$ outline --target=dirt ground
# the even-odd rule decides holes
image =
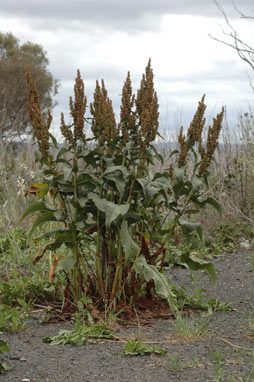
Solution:
[[[7,362],[12,362],[14,366],[12,370],[0,375],[0,381],[9,382],[110,382],[118,381],[125,382],[148,382],[152,381],[169,382],[179,381],[184,382],[211,381],[224,382],[243,381],[247,382],[254,381],[254,272],[250,270],[252,250],[240,250],[235,253],[214,261],[217,273],[217,279],[214,289],[211,289],[208,277],[202,277],[198,285],[212,291],[209,298],[215,297],[224,302],[230,303],[235,310],[217,312],[209,325],[210,330],[207,336],[202,336],[198,338],[184,338],[174,335],[174,329],[173,320],[159,320],[150,326],[127,328],[115,328],[113,332],[120,337],[119,341],[105,341],[98,343],[86,343],[80,347],[65,345],[52,346],[42,342],[42,337],[55,335],[63,328],[71,329],[70,324],[62,323],[43,325],[36,320],[28,320],[26,331],[16,334],[5,333],[2,338],[8,341],[11,350],[4,358]],[[126,339],[136,337],[152,346],[164,346],[167,350],[167,354],[162,356],[154,355],[129,357],[122,354],[122,350]],[[188,287],[192,285],[188,270],[178,267],[170,271],[173,282]]]

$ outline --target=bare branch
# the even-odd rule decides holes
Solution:
[[[233,4],[234,8],[240,16],[240,18],[245,19],[249,19],[253,20],[254,18],[254,16],[248,16],[243,13],[241,13],[243,12],[239,10],[233,2]]]
[[[212,39],[234,49],[237,53],[241,60],[247,63],[251,68],[254,72],[254,47],[250,45],[240,38],[238,33],[236,29],[232,26],[224,9],[218,2],[217,0],[213,0],[217,8],[222,15],[225,21],[228,28],[228,32],[220,25],[223,35],[230,39],[231,42],[224,41],[211,35],[209,35]],[[234,3],[233,4],[234,8],[240,16],[240,18],[247,19],[254,19],[254,17],[248,16],[244,14],[238,9]],[[252,80],[251,82],[248,74],[249,81],[250,81],[250,85],[253,90]]]

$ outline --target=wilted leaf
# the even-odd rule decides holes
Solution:
[[[145,280],[148,282],[152,280],[154,281],[156,293],[160,296],[166,299],[172,311],[175,311],[177,307],[176,297],[172,290],[170,279],[158,271],[157,267],[147,263],[145,257],[141,254],[134,264],[134,269],[139,275],[144,276]]]
[[[41,197],[45,196],[48,192],[49,188],[49,185],[47,184],[35,183],[31,188],[26,191],[25,196],[32,194],[37,196]]]

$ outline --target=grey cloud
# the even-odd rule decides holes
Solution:
[[[56,0],[8,0],[1,4],[1,13],[11,17],[19,16],[26,18],[33,17],[33,21],[38,23],[46,29],[51,29],[63,26],[74,21],[78,22],[77,27],[83,27],[88,28],[96,25],[110,28],[127,29],[130,31],[134,31],[159,28],[159,21],[160,17],[166,14],[182,14],[212,17],[220,17],[221,15],[213,1],[214,0],[198,0],[194,1],[188,0],[130,0],[126,1],[118,0],[74,0],[70,1]],[[250,14],[254,13],[253,0],[236,0],[235,3],[241,10]],[[231,0],[218,0],[228,13],[230,17],[240,17],[234,9]]]

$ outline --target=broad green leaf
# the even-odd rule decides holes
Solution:
[[[222,209],[220,205],[214,198],[210,197],[206,199],[202,202],[205,204],[209,204],[215,208],[220,216],[222,216]]]
[[[192,180],[192,184],[194,191],[198,191],[203,185],[203,183],[201,179],[199,177],[195,176],[194,176]]]
[[[136,243],[132,238],[130,231],[130,230],[126,221],[123,221],[121,226],[121,230],[120,232],[121,236],[121,240],[122,244],[125,254],[126,263],[129,263],[135,259],[139,252],[139,247]]]
[[[182,227],[184,232],[188,234],[194,231],[196,231],[199,236],[199,237],[202,242],[203,236],[203,232],[202,227],[200,223],[189,222],[185,220],[179,220],[179,223],[181,227]]]
[[[86,204],[88,200],[88,198],[86,197],[79,197],[78,200],[79,205],[83,208],[83,206],[84,208]]]
[[[57,211],[56,212],[55,210],[54,215],[57,221],[65,221],[66,219],[66,215],[63,211],[59,210]]]
[[[97,194],[93,193],[89,193],[88,196],[89,199],[93,200],[94,203],[99,210],[105,213],[106,217],[106,227],[109,227],[112,223],[116,221],[118,217],[126,215],[129,209],[130,205],[131,204],[124,204],[118,205],[111,202],[106,199],[101,199]]]
[[[129,174],[129,173],[126,167],[121,165],[117,165],[119,166],[113,166],[109,167],[105,170],[103,175],[106,175],[117,172],[122,172],[120,173],[124,176],[123,177],[127,178]]]
[[[20,222],[26,217],[30,214],[35,213],[33,212],[46,211],[53,211],[46,207],[46,206],[44,202],[40,202],[35,204],[34,204],[27,208],[27,209],[23,215],[22,216],[19,222]]]
[[[153,279],[155,286],[155,290],[158,295],[166,299],[172,311],[176,311],[177,307],[176,297],[172,290],[170,279],[166,276],[159,272],[156,266],[147,263],[145,257],[141,255],[134,264],[134,269],[139,275],[144,277],[147,282]]]
[[[184,179],[185,169],[184,167],[180,167],[174,166],[174,172],[177,180],[179,181],[183,181]]]
[[[208,273],[213,287],[216,279],[216,274],[215,269],[213,264],[205,261],[205,260],[199,258],[193,253],[191,254],[187,252],[181,255],[180,259],[180,263],[185,264],[186,264],[189,269],[194,271],[201,270],[206,270]]]
[[[57,221],[56,217],[54,215],[54,211],[47,211],[43,213],[37,218],[37,219],[34,223],[29,233],[29,236],[31,236],[35,229],[41,225],[47,222],[53,221]]]
[[[143,192],[145,200],[149,203],[151,200],[160,190],[160,189],[165,187],[161,187],[160,183],[155,181],[153,182],[150,176],[149,177],[148,179],[140,178],[137,179],[137,182],[141,185]]]
[[[184,182],[178,180],[173,186],[173,190],[176,200],[180,195],[184,194],[183,189],[184,191],[185,186]]]
[[[123,195],[125,188],[126,180],[129,174],[128,173],[127,169],[123,166],[113,166],[106,169],[103,175],[103,177],[114,182],[121,196]]]
[[[68,257],[58,263],[56,268],[58,271],[63,270],[67,273],[68,273],[73,269],[74,265],[75,262],[73,257]]]
[[[47,251],[45,250],[50,250],[54,251],[59,248],[60,248],[62,244],[64,244],[68,247],[72,247],[72,236],[70,232],[66,231],[67,232],[62,232],[57,234],[54,242],[51,243],[46,245],[44,248],[43,252]]]
[[[172,187],[170,182],[168,178],[165,176],[160,175],[162,174],[156,173],[153,179],[153,180],[152,184],[159,189],[163,189],[167,188],[167,189]]]
[[[69,183],[70,183],[72,178],[72,167],[68,168],[69,167],[64,166],[62,172],[63,170],[64,180]]]

